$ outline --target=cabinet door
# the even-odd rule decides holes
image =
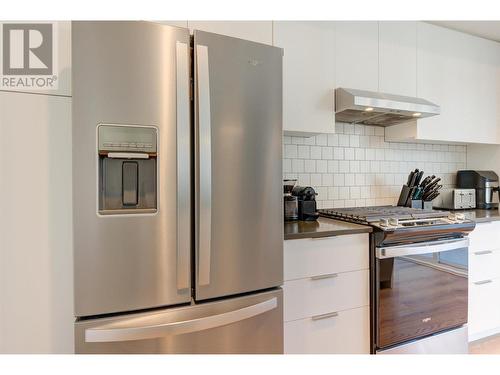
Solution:
[[[334,116],[334,89],[335,85],[334,74],[334,22],[313,22],[283,21],[274,23],[274,45],[284,49],[283,72],[283,126],[285,134],[301,133],[305,135],[319,133],[333,133],[335,125]]]
[[[378,91],[378,22],[374,21],[338,21],[336,25],[335,65],[336,73],[335,77],[336,81],[336,87],[344,87],[375,91]]]
[[[498,297],[500,294],[500,279],[486,279],[469,283],[469,314],[468,318],[469,330],[469,342],[495,333],[500,332],[500,305],[498,302]]]
[[[417,95],[433,102],[441,106],[441,115],[419,120],[417,138],[433,140],[484,143],[499,143],[497,125],[497,62],[498,48],[495,43],[490,43],[479,38],[455,31],[424,23],[418,23],[417,41],[418,48],[417,67]]]
[[[379,23],[379,89],[381,92],[408,96],[416,96],[417,70],[416,22],[410,21],[383,21]]]
[[[192,32],[195,29],[235,37],[252,41],[272,45],[272,21],[188,21],[188,26]]]

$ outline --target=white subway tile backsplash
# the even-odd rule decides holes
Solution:
[[[296,158],[298,154],[297,147],[296,145],[287,144],[286,146],[285,144],[285,153],[284,151],[285,158]]]
[[[333,159],[333,148],[331,147],[322,147],[322,159]]]
[[[443,184],[449,186],[455,184],[455,175],[457,170],[466,168],[466,159],[467,147],[463,145],[385,142],[384,137],[384,128],[370,126],[336,123],[336,134],[322,134],[312,137],[283,136],[283,170],[284,178],[297,178],[299,185],[313,186],[318,194],[317,199],[319,208],[396,204],[402,184],[406,183],[408,173],[416,168],[423,169],[426,175],[434,174],[441,177]]]
[[[323,146],[327,146],[327,134],[321,134],[316,136],[316,145]]]
[[[304,160],[300,159],[292,159],[292,172],[295,173],[303,173],[304,171]]]
[[[343,134],[339,134],[338,136],[339,142],[339,146],[346,147],[350,146],[349,145],[349,135]]]
[[[329,173],[333,173],[338,172],[339,168],[339,164],[338,160],[328,160],[327,163],[327,172]]]
[[[345,148],[344,151],[344,159],[349,160],[354,160],[355,156],[355,153],[354,148]]]
[[[315,173],[316,171],[316,161],[314,160],[305,160],[305,163],[304,168],[307,173]]]
[[[298,158],[303,159],[310,159],[310,148],[309,146],[299,145],[298,148]]]
[[[345,160],[341,160],[340,162],[339,160],[339,172],[344,173],[345,173],[349,172],[350,164],[349,166],[349,161]]]
[[[319,173],[327,173],[328,171],[327,164],[327,160],[317,160],[316,163],[316,172]]]
[[[321,159],[321,146],[310,146],[310,155],[311,159]]]

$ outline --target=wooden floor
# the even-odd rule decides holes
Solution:
[[[469,344],[469,354],[500,354],[500,335],[496,335],[491,337],[475,341]]]

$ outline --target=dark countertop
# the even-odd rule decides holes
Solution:
[[[312,238],[326,237],[351,234],[368,233],[372,232],[372,227],[321,217],[316,221],[307,222],[305,221],[285,222],[284,229],[284,239],[287,240],[293,239]]]
[[[482,209],[472,209],[470,210],[465,210],[457,211],[465,214],[467,218],[475,221],[478,223],[485,222],[496,221],[500,220],[500,211],[497,209],[492,209],[488,210]]]

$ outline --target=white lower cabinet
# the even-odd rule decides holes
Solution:
[[[481,223],[477,224],[475,230],[470,234],[469,261],[469,308],[468,321],[469,341],[472,341],[495,334],[500,333],[500,240],[499,236],[500,230],[500,220],[488,223]]]
[[[473,341],[491,335],[496,334],[500,332],[500,278],[490,279],[469,283],[469,341]]]
[[[305,317],[329,313],[348,309],[354,306],[364,306],[369,305],[369,270],[362,270],[335,274],[329,276],[319,276],[319,278],[314,278],[295,280],[286,282],[284,287],[285,309],[285,321],[295,320]]]
[[[369,247],[368,234],[357,234],[315,239],[285,240],[284,269],[285,273],[284,294],[284,331],[285,353],[304,353],[357,354],[370,352],[369,283]]]
[[[289,322],[285,322],[284,331],[285,353],[290,354],[369,354],[370,338],[369,306],[340,311],[335,316],[317,320],[310,318],[306,318]]]

